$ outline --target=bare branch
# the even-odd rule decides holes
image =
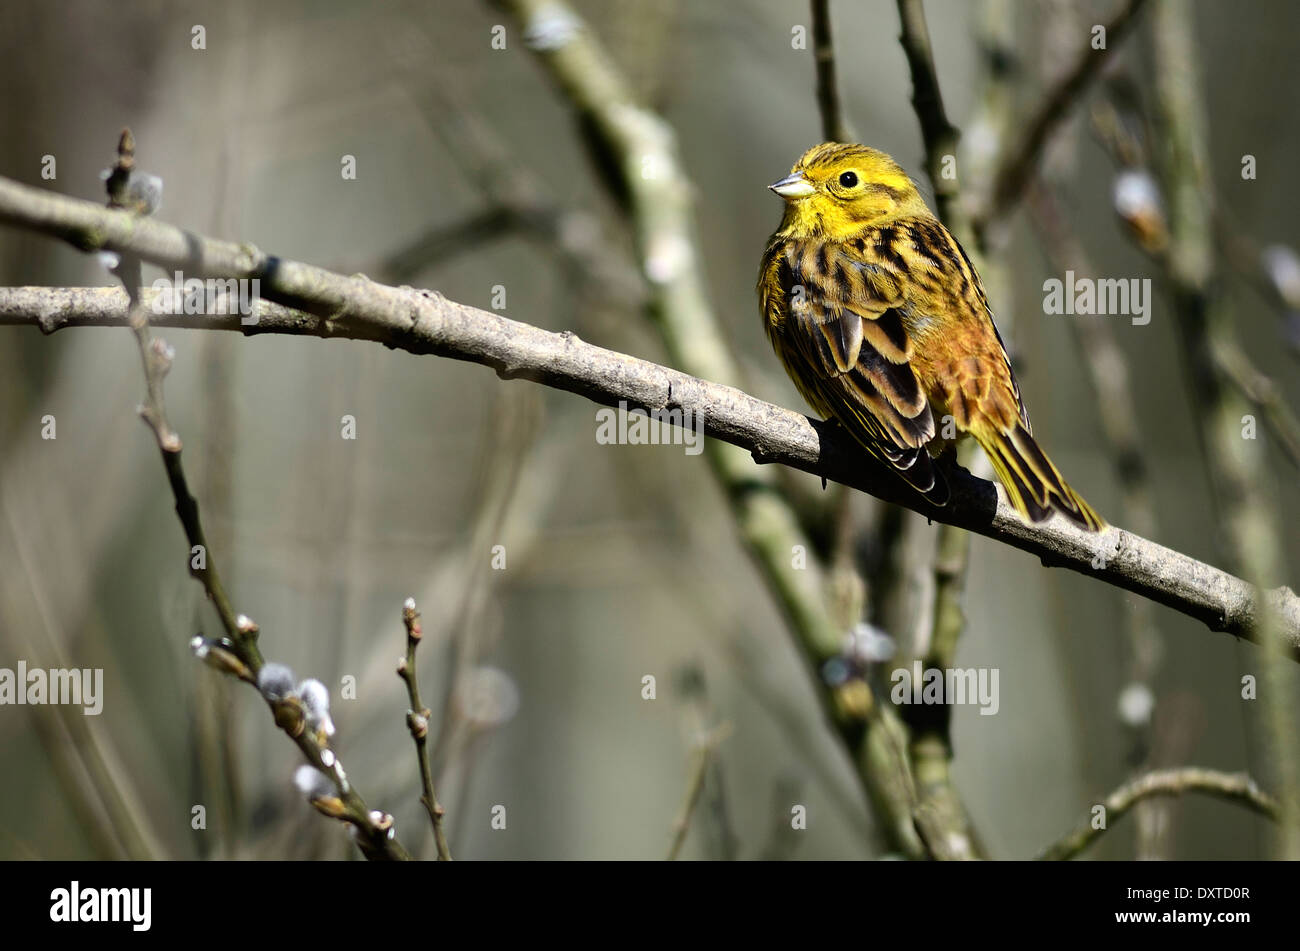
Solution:
[[[955,177],[943,177],[942,164],[945,156],[955,156],[960,132],[947,119],[940,90],[922,0],[897,0],[901,26],[900,42],[909,64],[913,85],[913,106],[920,122],[927,159],[927,172],[934,188],[937,210],[941,219],[964,240],[969,236],[951,217],[956,213],[957,182]]]
[[[816,67],[816,96],[820,111],[824,138],[829,141],[854,142],[856,138],[844,118],[837,85],[835,61],[829,7],[829,0],[811,0],[814,52]]]
[[[1179,795],[1189,792],[1200,792],[1240,804],[1262,815],[1276,820],[1279,808],[1275,799],[1261,790],[1250,776],[1244,773],[1233,774],[1201,768],[1186,767],[1152,772],[1134,779],[1115,790],[1100,804],[1105,810],[1105,826],[1096,828],[1090,818],[1063,839],[1055,843],[1038,856],[1039,860],[1056,861],[1070,859],[1084,850],[1136,804],[1149,797]]]
[[[427,353],[485,364],[507,379],[522,378],[583,395],[603,405],[626,404],[656,410],[675,408],[701,414],[708,435],[748,450],[759,463],[780,463],[833,480],[919,512],[932,520],[958,525],[1038,556],[1045,565],[1067,567],[1165,604],[1216,629],[1252,640],[1264,602],[1275,612],[1293,657],[1300,651],[1300,599],[1286,586],[1266,591],[1262,600],[1254,587],[1228,573],[1118,528],[1096,537],[1057,519],[1033,526],[1021,520],[990,483],[960,471],[952,473],[953,502],[941,509],[932,508],[886,471],[866,463],[860,451],[834,427],[756,399],[741,391],[584,343],[571,333],[553,333],[451,301],[434,291],[391,287],[265,254],[254,247],[203,237],[166,224],[0,179],[0,221],[60,237],[81,249],[131,252],[166,269],[183,269],[187,274],[259,279],[262,295],[282,308],[259,305],[246,325],[240,315],[150,315],[153,324],[238,330],[248,335],[271,332],[370,340],[418,354]],[[127,325],[126,295],[114,289],[65,293],[56,289],[0,288],[0,324],[33,324],[51,333],[64,325]],[[77,310],[72,298],[101,295],[98,312]]]
[[[314,709],[308,709],[308,693],[273,691],[263,684],[258,674],[269,671],[258,645],[258,627],[249,617],[235,614],[204,534],[197,501],[190,491],[181,459],[182,441],[167,419],[162,383],[171,366],[174,351],[160,338],[153,337],[150,324],[151,309],[141,297],[142,255],[131,247],[120,247],[112,271],[122,282],[128,299],[127,322],[136,337],[145,373],[147,398],[138,411],[153,432],[163,460],[179,518],[188,541],[187,561],[191,575],[203,585],[219,616],[226,638],[209,642],[198,636],[193,643],[197,654],[210,665],[257,686],[272,711],[276,723],[297,745],[311,765],[334,786],[332,793],[311,795],[312,804],[322,813],[348,823],[355,831],[358,848],[370,859],[407,860],[410,856],[392,832],[392,816],[370,810],[358,792],[347,781],[337,757],[327,743],[332,728],[308,729],[308,721],[327,721],[328,694],[311,702]],[[160,183],[145,175],[135,180],[134,141],[129,129],[124,129],[119,140],[117,159],[106,180],[111,212],[139,225],[149,221],[137,215],[152,213]]]
[[[945,704],[933,709],[909,708],[910,752],[920,801],[915,814],[917,828],[933,855],[944,860],[967,860],[979,857],[979,847],[952,779],[951,708]],[[955,177],[944,175],[946,156],[955,150],[960,133],[946,118],[923,10],[919,0],[899,0],[902,44],[912,72],[914,91],[913,103],[926,147],[926,164],[945,226],[970,243],[977,256],[981,249],[957,196],[958,186]],[[936,541],[933,569],[934,582],[933,619],[923,663],[927,669],[952,667],[965,620],[960,603],[969,566],[971,534],[954,525],[941,525]]]
[[[625,210],[634,236],[639,267],[647,282],[647,311],[663,341],[669,360],[695,377],[738,384],[742,377],[708,297],[704,255],[700,253],[695,216],[695,191],[681,160],[676,136],[669,122],[636,100],[618,66],[582,19],[563,0],[504,0],[524,38],[582,120],[585,141],[606,183]],[[792,567],[791,551],[813,547],[781,492],[774,472],[756,470],[742,452],[711,441],[704,455],[730,506],[737,529],[813,672],[843,648],[845,633],[827,609],[819,564]],[[853,681],[852,702],[817,676],[818,697],[846,745],[892,846],[910,857],[925,857],[913,820],[914,788],[904,746],[895,740],[902,729],[892,705],[881,703],[863,679]]]
[[[692,745],[692,763],[679,812],[673,823],[671,843],[667,855],[667,860],[672,861],[678,857],[687,837],[692,816],[702,795],[708,773],[720,743],[731,733],[730,724],[723,723],[696,738]]]
[[[1259,370],[1235,341],[1219,341],[1215,349],[1214,357],[1221,371],[1264,416],[1265,421],[1283,451],[1293,465],[1300,467],[1300,419],[1287,403],[1278,385],[1271,377]]]
[[[1023,195],[1026,187],[1034,176],[1033,167],[1053,133],[1068,116],[1072,107],[1109,59],[1110,55],[1136,23],[1136,16],[1147,0],[1125,0],[1124,5],[1108,23],[1104,24],[1106,45],[1104,50],[1094,49],[1090,42],[1085,44],[1073,68],[1064,74],[1042,100],[1032,118],[1018,125],[1025,130],[1019,140],[1006,150],[995,175],[987,203],[976,216],[975,227],[981,232],[991,223],[1007,214]]]
[[[410,707],[407,717],[407,725],[415,743],[422,784],[421,802],[428,813],[434,836],[439,861],[452,861],[443,826],[443,818],[445,811],[438,801],[435,793],[427,746],[430,712],[421,702],[416,671],[416,650],[423,636],[419,613],[412,597],[403,604],[402,618],[406,633],[406,655],[399,664],[397,672],[407,687]]]
[[[1145,534],[1154,534],[1157,528],[1153,487],[1128,366],[1111,321],[1095,318],[1070,322],[1088,377],[1121,492],[1124,521]],[[1129,762],[1133,773],[1144,772],[1155,759],[1157,733],[1153,730],[1157,672],[1164,644],[1153,604],[1139,600],[1123,615],[1128,645],[1127,671],[1119,705],[1130,745]],[[1046,255],[1058,274],[1070,267],[1083,276],[1097,274],[1080,240],[1070,228],[1060,203],[1060,184],[1052,175],[1046,175],[1029,190],[1027,203]],[[1152,812],[1168,808],[1168,803],[1149,802],[1139,807],[1137,855],[1141,858],[1154,857],[1152,829],[1166,826],[1153,820]],[[1153,701],[1146,708],[1124,704],[1123,696],[1148,697]]]
[[[44,221],[42,230],[66,232],[84,244],[94,232],[106,246],[140,248],[142,255],[167,268],[192,263],[209,272],[223,264],[234,278],[262,275],[262,294],[321,310],[335,308],[332,318],[259,301],[248,325],[238,315],[152,315],[154,325],[371,340],[416,354],[431,354],[489,365],[504,379],[522,378],[585,396],[598,404],[700,413],[708,435],[748,450],[760,463],[780,463],[850,486],[943,523],[957,525],[1038,556],[1046,566],[1069,568],[1161,603],[1221,631],[1253,641],[1262,603],[1256,588],[1226,572],[1116,527],[1099,537],[1085,533],[1059,518],[1033,526],[1024,522],[988,482],[959,470],[951,473],[953,497],[949,507],[933,509],[885,470],[870,464],[850,440],[831,426],[757,399],[735,389],[585,343],[570,333],[553,333],[451,301],[436,292],[378,285],[363,277],[343,277],[309,265],[270,258],[249,247],[198,237],[149,219],[123,228],[117,213],[75,199],[55,198],[64,212],[56,223],[34,213],[51,211],[49,195],[0,179],[0,220]],[[117,289],[0,288],[0,325],[29,324],[51,332],[67,326],[127,326],[127,296]],[[1265,591],[1264,598],[1282,624],[1292,656],[1300,657],[1300,599],[1286,586]],[[32,217],[18,211],[35,197]]]

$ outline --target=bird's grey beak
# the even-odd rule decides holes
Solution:
[[[799,173],[794,173],[768,186],[775,193],[788,201],[792,201],[810,196],[816,191],[815,187]]]

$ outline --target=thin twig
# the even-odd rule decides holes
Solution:
[[[937,859],[966,860],[979,857],[979,850],[951,772],[952,749],[950,732],[951,708],[947,703],[936,706],[914,706],[904,716],[911,728],[909,751],[915,775],[919,802],[915,818],[918,830]],[[942,220],[952,232],[972,242],[971,250],[980,255],[983,242],[970,231],[968,218],[958,199],[957,177],[945,174],[945,155],[954,152],[961,133],[946,118],[922,5],[918,0],[899,0],[901,28],[900,42],[909,61],[914,89],[913,104],[926,146],[926,162]],[[933,564],[934,590],[932,624],[924,664],[927,669],[947,669],[955,663],[956,647],[966,620],[960,605],[969,563],[971,537],[968,531],[953,525],[941,525],[938,531]]]
[[[1019,140],[1006,150],[994,176],[990,194],[985,205],[975,216],[975,229],[982,233],[992,223],[1007,214],[1020,198],[1033,176],[1033,167],[1053,133],[1068,116],[1071,109],[1136,22],[1136,17],[1146,0],[1126,0],[1120,10],[1105,25],[1105,50],[1094,50],[1089,37],[1073,67],[1061,77],[1043,99],[1030,119],[1017,125],[1024,130]]]
[[[445,263],[453,258],[473,252],[481,246],[508,234],[515,225],[514,215],[505,207],[490,207],[451,224],[430,228],[407,244],[387,255],[374,266],[374,273],[382,279],[394,283],[410,281],[433,263]]]
[[[1296,299],[1273,276],[1266,261],[1265,250],[1252,236],[1244,231],[1241,225],[1224,205],[1231,203],[1216,189],[1215,229],[1216,241],[1225,262],[1243,281],[1266,300],[1283,315],[1295,309]],[[1118,157],[1116,143],[1099,134],[1098,138]]]
[[[1300,467],[1300,419],[1286,402],[1276,382],[1257,368],[1236,342],[1220,341],[1216,347],[1214,357],[1222,372],[1263,415],[1266,424],[1278,442],[1279,446],[1293,465]]]
[[[921,823],[922,833],[939,857],[951,860],[965,860],[979,857],[979,849],[969,827],[969,821],[952,779],[951,704],[946,702],[936,705],[913,705],[904,717],[912,728],[910,750],[920,798],[926,821]],[[934,583],[932,626],[928,648],[922,661],[925,671],[950,669],[956,664],[956,648],[965,624],[961,603],[968,571],[971,540],[970,533],[954,526],[939,526],[933,567]]]
[[[701,819],[695,823],[704,842],[704,853],[709,860],[734,861],[737,857],[737,840],[731,825],[730,811],[726,795],[724,771],[715,750],[722,740],[730,736],[731,728],[728,722],[719,723],[709,698],[706,672],[700,664],[692,662],[683,666],[674,677],[683,705],[683,720],[692,748],[698,748],[701,744],[710,745],[709,758],[700,780],[699,802],[690,808],[701,812]]]
[[[1257,368],[1245,351],[1234,341],[1217,340],[1211,356],[1218,369],[1261,413],[1283,452],[1294,465],[1300,466],[1300,418],[1287,403],[1274,380]],[[1226,264],[1283,314],[1288,312],[1289,304],[1261,264],[1263,253],[1252,238],[1240,230],[1221,206],[1222,198],[1216,193],[1213,223],[1217,247]],[[1113,103],[1101,102],[1094,107],[1092,126],[1096,139],[1111,155],[1116,164],[1127,169],[1146,169],[1151,161],[1141,140],[1127,132],[1123,116]],[[1159,238],[1153,243],[1135,242],[1156,263],[1166,270],[1170,263],[1164,242],[1167,238],[1165,222],[1158,222],[1153,232]],[[1131,123],[1141,125],[1142,117],[1133,114]]]
[[[673,837],[667,855],[667,860],[672,861],[678,857],[689,830],[691,818],[702,795],[709,770],[718,745],[730,732],[730,726],[724,723],[713,729],[694,744],[692,766],[679,812],[673,824]]]
[[[180,521],[190,545],[187,561],[191,575],[202,584],[218,614],[228,641],[212,647],[211,657],[228,656],[223,669],[255,685],[264,663],[257,641],[259,627],[244,615],[236,615],[224,588],[204,532],[196,499],[191,494],[181,460],[182,441],[167,419],[162,382],[170,369],[174,351],[161,339],[151,336],[150,312],[141,293],[142,255],[132,248],[121,247],[114,271],[121,281],[128,298],[127,322],[137,338],[146,380],[146,401],[138,411],[153,433],[160,450]],[[319,810],[350,824],[357,831],[356,844],[368,858],[402,860],[410,857],[393,833],[391,816],[371,811],[346,779],[337,758],[317,732],[304,727],[302,704],[291,698],[274,698],[263,693],[278,725],[294,740],[311,765],[334,783],[338,795],[327,810],[314,802]],[[139,214],[152,211],[132,188],[134,170],[134,138],[126,128],[119,139],[117,160],[106,181],[111,212],[141,225],[149,222]]]
[[[195,498],[190,493],[181,460],[182,442],[168,422],[163,393],[163,381],[171,366],[174,351],[162,340],[152,338],[149,320],[150,313],[141,296],[141,256],[125,247],[114,270],[129,297],[128,322],[136,338],[146,379],[146,400],[138,412],[154,434],[175,500],[176,510],[190,545],[192,556],[188,560],[190,573],[202,584],[232,642],[236,654],[255,677],[263,662],[256,640],[256,632],[239,623],[211,555]],[[110,194],[110,207],[124,209],[129,182],[134,166],[134,140],[127,128],[122,132],[118,149],[118,159],[106,183]]]
[[[479,491],[470,520],[472,528],[465,551],[456,602],[443,605],[441,623],[447,634],[449,655],[442,693],[444,701],[432,754],[435,776],[439,778],[453,761],[466,752],[482,726],[471,721],[463,692],[491,645],[483,643],[484,611],[492,601],[495,573],[485,559],[469,556],[469,552],[489,551],[495,543],[505,545],[513,554],[516,550],[505,536],[515,500],[540,428],[539,394],[525,390],[513,393],[506,388],[496,400],[488,426],[493,436],[475,465],[475,479]]]
[[[1214,491],[1213,499],[1233,567],[1251,581],[1264,584],[1285,574],[1284,551],[1276,524],[1276,502],[1269,497],[1263,455],[1255,440],[1246,438],[1240,427],[1250,399],[1262,409],[1267,383],[1253,393],[1251,383],[1268,380],[1252,367],[1235,339],[1234,320],[1216,286],[1216,248],[1230,260],[1245,239],[1231,240],[1209,179],[1206,123],[1191,14],[1185,4],[1159,3],[1154,26],[1159,132],[1149,137],[1159,148],[1161,187],[1169,208],[1167,224],[1162,209],[1155,209],[1157,242],[1136,242],[1161,268],[1173,290],[1183,362],[1196,411],[1202,456]],[[1276,661],[1283,651],[1294,657],[1286,619],[1265,611],[1257,621],[1257,642],[1264,644],[1262,697],[1266,719],[1265,739],[1277,770],[1284,809],[1280,852],[1290,857],[1300,856],[1300,761],[1295,752],[1295,707],[1285,666]],[[1122,168],[1144,170],[1149,161],[1144,136],[1134,132],[1147,126],[1142,115],[1122,115],[1114,103],[1101,103],[1094,111],[1093,126],[1098,138]],[[1265,416],[1286,448],[1289,409],[1282,405]]]
[[[856,138],[844,118],[837,85],[835,61],[829,6],[829,0],[811,0],[814,52],[816,67],[816,96],[820,111],[824,138],[829,141],[844,142],[855,142]]]
[[[901,26],[900,41],[909,65],[913,86],[912,102],[920,123],[926,154],[927,172],[935,191],[935,199],[939,216],[962,241],[970,236],[953,215],[960,215],[956,200],[958,186],[956,176],[944,174],[944,161],[949,158],[954,160],[960,134],[947,118],[938,81],[924,8],[920,0],[897,0]]]
[[[406,654],[397,671],[407,688],[410,704],[407,716],[407,725],[415,744],[422,783],[421,801],[428,813],[434,836],[439,861],[452,861],[443,827],[443,818],[445,811],[436,798],[427,745],[431,711],[421,703],[416,670],[416,650],[423,636],[420,618],[413,598],[408,598],[403,606],[402,617],[406,633]]]
[[[1185,767],[1151,772],[1127,782],[1109,795],[1100,805],[1104,810],[1105,823],[1098,829],[1091,816],[1068,835],[1051,846],[1038,856],[1039,860],[1053,861],[1068,860],[1084,850],[1136,804],[1151,796],[1172,796],[1190,792],[1199,792],[1241,804],[1259,814],[1277,820],[1279,806],[1274,798],[1261,790],[1250,776],[1244,773],[1233,774],[1201,768]]]

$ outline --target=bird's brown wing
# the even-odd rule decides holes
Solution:
[[[768,319],[769,333],[801,392],[818,411],[834,418],[863,446],[897,470],[901,477],[937,506],[945,504],[949,490],[924,447],[935,434],[935,421],[925,394],[910,364],[912,344],[905,330],[902,311],[906,304],[901,283],[890,268],[867,261],[854,246],[825,241],[785,242],[770,249],[765,282],[778,288],[785,309],[779,320]]]
[[[930,262],[931,267],[911,268],[912,286],[924,286],[925,307],[942,309],[942,315],[918,314],[914,303],[912,327],[932,316],[945,317],[945,340],[917,342],[927,353],[922,371],[937,412],[951,414],[956,429],[971,433],[987,454],[1014,507],[1031,522],[1043,521],[1055,510],[1088,531],[1102,530],[1106,523],[1070,486],[1036,442],[1005,345],[1000,337],[979,278],[960,243],[936,220],[915,220],[891,231],[892,237],[910,240],[916,263]]]
[[[931,396],[956,408],[973,398],[1005,428],[1018,419],[1027,431],[1032,431],[1007,350],[997,327],[978,273],[958,240],[935,218],[915,218],[877,234],[878,245],[893,248],[900,242],[913,254],[910,268],[895,252],[895,259],[923,292],[917,297],[942,313],[924,316],[943,318],[949,334],[959,334],[961,347],[940,346],[940,352],[957,352],[958,360],[932,361],[930,375],[938,393],[931,391]],[[960,418],[955,420],[959,429],[967,429],[966,421]]]

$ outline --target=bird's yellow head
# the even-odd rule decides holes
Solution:
[[[907,173],[886,153],[857,144],[824,143],[811,148],[795,163],[790,175],[768,187],[786,201],[785,213],[778,235],[790,238],[825,237],[833,240],[848,238],[866,226],[885,224],[901,218],[931,215]]]

